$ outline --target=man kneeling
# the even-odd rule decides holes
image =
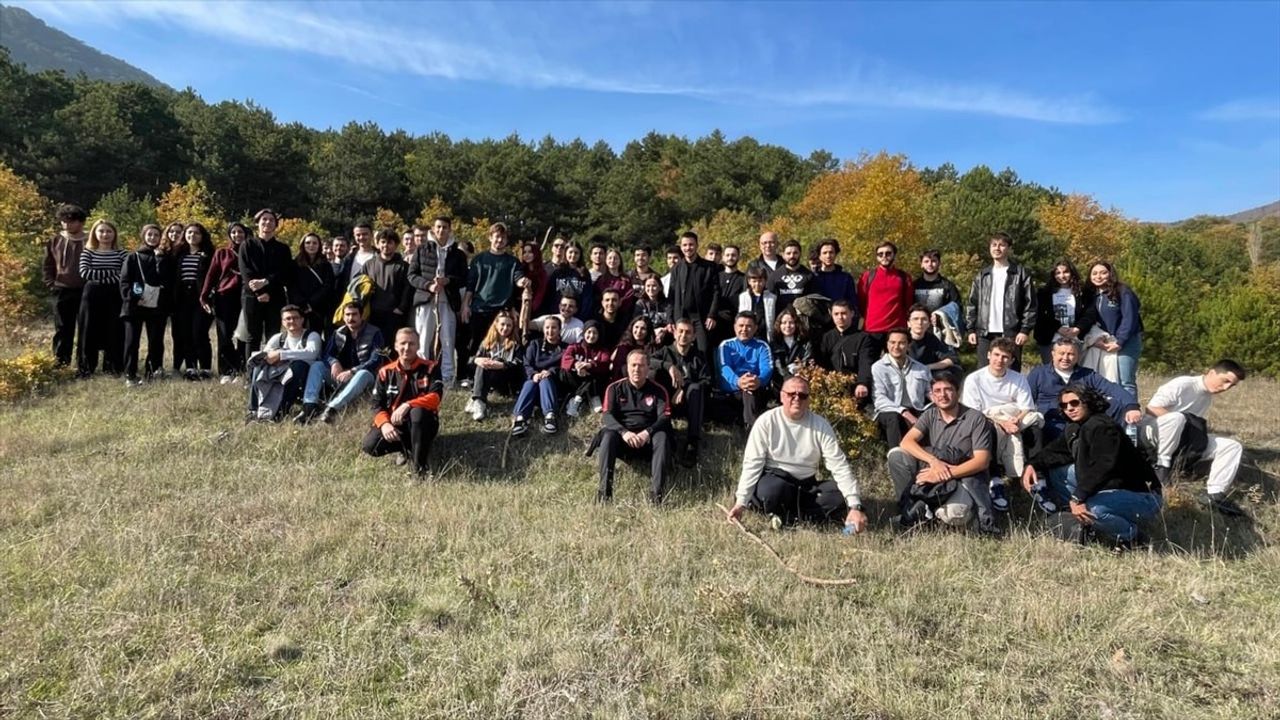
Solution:
[[[783,384],[781,392],[782,406],[763,412],[750,429],[734,506],[728,513],[730,520],[740,518],[748,506],[778,518],[774,521],[777,526],[799,519],[814,522],[842,521],[856,533],[866,528],[868,520],[862,510],[858,485],[831,425],[825,418],[809,410],[809,382],[801,376],[792,376]],[[819,462],[824,463],[833,480],[818,481]]]
[[[889,451],[887,461],[900,511],[899,523],[906,529],[933,516],[949,526],[966,526],[976,513],[979,532],[998,535],[1002,532],[995,524],[988,486],[988,469],[992,439],[991,425],[980,412],[959,403],[955,377],[944,372],[932,381],[931,390],[933,405],[922,412],[917,422],[904,436],[899,447]]]
[[[439,430],[438,412],[443,393],[443,385],[438,364],[434,361],[421,359],[417,355],[419,343],[417,331],[404,327],[395,334],[397,359],[380,368],[374,388],[374,425],[363,441],[363,451],[374,457],[396,452],[412,457],[414,470],[419,479],[427,479],[429,475],[427,463],[431,445]]]
[[[619,456],[644,451],[647,447],[651,455],[651,478],[650,499],[655,504],[661,503],[667,478],[672,441],[670,404],[667,392],[663,387],[649,379],[649,361],[644,349],[634,349],[626,357],[627,377],[608,386],[604,394],[603,411],[603,427],[598,436],[600,452],[600,483],[597,500],[604,502],[612,498],[615,463]]]

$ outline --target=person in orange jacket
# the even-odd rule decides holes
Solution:
[[[438,362],[418,358],[419,335],[412,328],[402,328],[396,333],[394,346],[398,358],[379,369],[373,393],[375,412],[371,428],[363,442],[363,452],[376,457],[399,451],[401,458],[412,459],[415,475],[422,480],[431,478],[427,464],[431,445],[439,430],[439,409],[444,390]]]

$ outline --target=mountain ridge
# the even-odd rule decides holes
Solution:
[[[113,82],[137,82],[155,87],[169,89],[166,85],[150,74],[124,61],[104,53],[53,27],[24,9],[0,4],[0,46],[8,50],[12,61],[26,66],[28,71],[61,70],[72,76],[82,73],[89,78]]]

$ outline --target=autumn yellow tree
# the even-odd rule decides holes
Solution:
[[[296,218],[286,218],[279,220],[276,237],[295,252],[299,249],[301,240],[306,234],[313,233],[325,237],[322,226],[318,222]]]
[[[1082,265],[1096,259],[1103,259],[1112,261],[1121,256],[1127,246],[1132,230],[1132,223],[1115,210],[1105,210],[1091,196],[1080,194],[1070,194],[1060,200],[1042,203],[1037,211],[1037,217],[1045,233],[1057,241],[1066,255]]]
[[[451,206],[436,195],[423,207],[414,223],[429,228],[437,217],[447,217],[452,218],[452,234],[458,242],[472,242],[478,251],[484,250],[487,246],[488,229],[492,223],[488,218],[474,218],[469,221],[465,221],[461,218],[455,217]]]
[[[395,230],[398,236],[402,236],[408,227],[408,225],[402,217],[397,213],[386,208],[379,207],[376,212],[373,223],[375,233],[380,230],[385,229],[391,229]]]
[[[35,184],[19,176],[0,162],[0,324],[7,327],[17,325],[33,316],[41,308],[37,299],[40,292],[40,267],[43,243],[51,237],[54,231],[52,204],[40,194]]]
[[[156,205],[156,216],[160,225],[165,226],[174,222],[185,223],[199,222],[214,234],[227,223],[227,219],[215,196],[203,180],[191,179],[182,185],[173,183]]]
[[[740,210],[719,209],[710,217],[693,223],[692,230],[698,234],[701,244],[717,243],[721,245],[736,245],[743,249],[744,254],[750,256],[760,232],[760,221],[748,211]]]
[[[446,217],[453,218],[453,211],[450,205],[444,201],[438,196],[434,196],[422,209],[415,220],[415,225],[419,225],[430,228],[435,219],[441,217]]]

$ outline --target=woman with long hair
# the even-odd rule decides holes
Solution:
[[[141,230],[142,244],[123,261],[120,282],[120,290],[122,299],[121,314],[125,324],[124,365],[127,386],[135,387],[147,379],[162,375],[164,356],[164,329],[172,301],[174,278],[173,260],[165,250],[161,228],[157,225],[147,224]],[[139,375],[139,353],[141,337],[144,330],[147,336],[148,347],[143,376]]]
[[[618,249],[608,249],[605,254],[602,272],[593,284],[596,297],[601,297],[609,290],[616,290],[619,294],[619,311],[625,315],[630,315],[635,300],[633,287],[623,265],[623,257]]]
[[[1086,304],[1096,314],[1096,326],[1107,333],[1093,342],[1091,346],[1105,353],[1115,353],[1118,376],[1116,381],[1137,398],[1136,376],[1143,343],[1143,326],[1138,297],[1129,286],[1121,282],[1115,267],[1110,262],[1099,260],[1092,263],[1089,270],[1089,286],[1086,295]]]
[[[529,280],[529,286],[521,291],[522,295],[521,304],[521,316],[522,324],[519,328],[522,338],[527,339],[533,329],[528,326],[537,315],[537,311],[543,306],[549,283],[549,277],[545,268],[541,249],[537,242],[527,241],[521,244],[519,261],[525,278]],[[527,291],[531,295],[527,313],[524,312],[523,293]]]
[[[635,305],[632,317],[644,317],[648,320],[654,331],[654,341],[656,345],[666,345],[670,343],[673,337],[675,320],[672,316],[671,303],[665,296],[660,278],[656,275],[651,275],[643,280],[642,293]]]
[[[326,340],[333,332],[332,318],[335,301],[334,294],[335,280],[332,265],[324,256],[321,237],[315,233],[308,233],[301,238],[295,260],[297,265],[294,276],[295,283],[290,289],[290,301],[302,308],[307,328],[321,334]]]
[[[210,379],[211,375],[212,353],[209,337],[212,315],[205,310],[202,293],[214,250],[210,233],[201,223],[192,223],[184,228],[182,246],[186,251],[175,257],[177,277],[173,315],[174,353],[180,357],[175,358],[175,369],[181,364],[185,364],[184,377],[188,380]]]
[[[619,379],[626,376],[626,358],[629,353],[637,349],[643,350],[647,355],[651,355],[659,348],[654,341],[654,334],[652,326],[647,318],[641,315],[633,318],[628,326],[624,336],[613,352],[613,379]]]
[[[236,339],[235,334],[241,311],[241,276],[239,271],[238,254],[241,245],[249,235],[249,229],[242,223],[234,222],[227,227],[228,245],[215,249],[203,284],[201,294],[204,311],[213,315],[217,339],[218,371],[223,385],[229,383],[244,370],[245,343]]]
[[[571,417],[578,417],[583,405],[589,401],[591,409],[598,413],[602,405],[600,398],[611,376],[612,368],[612,350],[603,344],[601,326],[597,320],[591,320],[585,323],[581,342],[570,345],[565,351],[561,360],[561,369],[557,376],[559,387],[570,397],[565,413]]]
[[[170,289],[170,300],[167,319],[170,327],[170,335],[173,351],[172,364],[175,375],[181,371],[182,362],[185,358],[190,332],[190,325],[177,315],[182,312],[177,303],[177,286]],[[163,231],[160,247],[164,254],[173,261],[172,269],[176,276],[182,258],[189,252],[189,246],[185,238],[185,224],[176,221],[168,224]]]
[[[574,241],[565,248],[565,264],[555,268],[548,278],[548,296],[556,298],[554,302],[549,304],[544,298],[543,314],[552,314],[557,311],[559,298],[571,295],[578,300],[578,318],[591,318],[594,311],[594,289],[584,262],[583,247]]]
[[[120,372],[123,359],[123,340],[124,332],[121,316],[120,276],[127,253],[119,247],[117,229],[109,220],[99,219],[91,227],[79,263],[78,271],[85,284],[78,316],[79,332],[83,349],[79,374],[84,377],[92,376],[97,370],[100,354],[104,373],[116,374]]]
[[[1082,300],[1085,290],[1076,267],[1067,258],[1061,258],[1052,265],[1045,284],[1037,291],[1037,313],[1033,333],[1044,364],[1050,364],[1053,343],[1058,339],[1064,337],[1081,341],[1094,324],[1094,312]]]
[[[1047,444],[1030,459],[1022,476],[1023,486],[1031,493],[1041,483],[1046,483],[1052,500],[1067,504],[1070,512],[1057,514],[1065,530],[1064,537],[1083,540],[1093,536],[1122,550],[1145,543],[1145,537],[1138,525],[1155,517],[1162,504],[1162,486],[1151,465],[1108,414],[1109,400],[1095,390],[1073,383],[1058,393],[1058,406],[1069,422],[1062,435]]]
[[[789,307],[777,314],[774,322],[773,333],[774,340],[771,347],[774,369],[771,384],[776,391],[780,391],[783,383],[806,367],[814,363],[813,345],[808,338],[807,326],[795,309]]]
[[[464,410],[477,422],[483,420],[487,411],[487,399],[489,392],[495,390],[506,395],[514,395],[524,381],[523,346],[518,335],[516,318],[510,310],[503,310],[498,312],[478,348],[474,360],[475,367],[470,400]]]

